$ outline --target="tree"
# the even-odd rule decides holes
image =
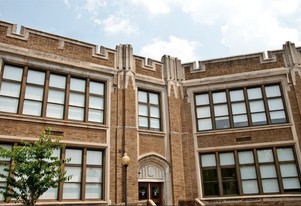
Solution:
[[[21,201],[26,206],[34,206],[40,196],[50,188],[57,188],[59,183],[70,179],[70,176],[66,177],[66,172],[61,171],[63,162],[67,162],[71,160],[61,160],[60,158],[53,155],[54,151],[63,149],[64,145],[60,144],[58,139],[52,140],[50,136],[50,128],[41,133],[39,138],[36,142],[32,143],[22,140],[20,145],[14,146],[11,151],[0,146],[0,156],[3,158],[8,158],[11,160],[11,164],[0,162],[4,167],[3,171],[10,175],[0,174],[0,177],[7,180],[7,186],[0,186],[0,193],[9,201],[12,199]]]

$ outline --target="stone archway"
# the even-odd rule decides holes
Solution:
[[[138,166],[139,170],[138,175],[138,182],[141,183],[161,183],[162,185],[162,205],[172,205],[172,192],[170,167],[168,162],[166,160],[159,156],[153,154],[141,158],[138,162]]]

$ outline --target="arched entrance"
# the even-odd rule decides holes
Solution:
[[[158,205],[171,205],[172,203],[171,181],[170,168],[168,162],[164,159],[156,155],[149,155],[141,158],[138,162],[139,173],[138,174],[138,192],[139,200],[151,199]]]

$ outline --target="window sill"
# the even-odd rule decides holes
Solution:
[[[138,129],[138,133],[140,134],[149,135],[160,136],[165,137],[166,134],[164,134],[166,133],[162,131],[152,130]]]
[[[36,205],[67,205],[71,204],[69,205],[108,205],[108,202],[99,200],[94,200],[96,201],[90,200],[84,201],[80,201],[76,200],[78,201],[61,201],[63,202],[55,201],[41,201],[36,203]],[[7,205],[5,206],[12,205],[23,205],[20,203],[16,203],[12,202],[10,203],[0,202],[0,205]]]
[[[6,113],[0,112],[0,119],[9,120],[21,121],[47,124],[58,125],[68,126],[75,127],[79,127],[86,128],[106,130],[109,128],[107,125],[95,123],[87,122],[75,121],[56,119],[48,118],[44,118],[36,116],[30,116],[14,114],[10,113]]]
[[[290,123],[284,123],[282,124],[265,125],[263,126],[248,127],[238,128],[232,128],[222,129],[206,131],[201,131],[195,132],[195,135],[200,136],[215,134],[224,134],[231,133],[236,132],[234,133],[242,132],[251,131],[249,130],[256,131],[265,130],[274,129],[278,129],[289,128],[293,125]]]
[[[254,201],[261,201],[269,199],[270,201],[274,201],[269,198],[275,198],[275,200],[280,201],[276,199],[279,198],[297,198],[295,197],[301,198],[301,193],[297,193],[299,194],[285,194],[261,195],[252,195],[234,196],[228,196],[220,197],[222,196],[215,197],[199,198],[200,201],[212,201],[216,202],[220,201],[224,202],[227,201],[234,201],[243,200],[247,199],[249,202]],[[284,199],[283,201],[285,201]]]

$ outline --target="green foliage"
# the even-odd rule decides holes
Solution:
[[[0,162],[5,168],[3,169],[5,174],[1,173],[0,177],[7,179],[7,186],[0,186],[0,193],[5,197],[7,201],[12,200],[16,200],[20,201],[27,206],[34,206],[40,196],[50,188],[57,188],[59,183],[71,179],[62,170],[62,163],[70,161],[71,160],[61,160],[60,158],[52,156],[54,151],[63,149],[64,145],[60,144],[58,139],[52,140],[50,136],[50,128],[41,133],[39,140],[33,143],[22,140],[21,144],[14,146],[12,150],[8,150],[4,148],[0,147],[0,156],[3,158],[8,158],[11,160],[11,164]]]

